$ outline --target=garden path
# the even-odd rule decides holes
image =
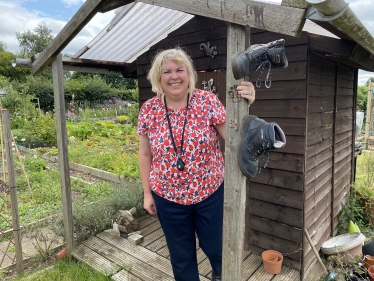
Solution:
[[[172,281],[174,280],[169,259],[169,254],[164,235],[157,217],[147,215],[139,219],[139,228],[144,238],[143,242],[138,245],[131,244],[126,237],[113,237],[105,231],[85,241],[74,250],[73,256],[106,275],[117,281],[152,281],[159,280]],[[281,273],[274,275],[267,273],[262,265],[262,258],[245,250],[243,265],[243,281],[296,281],[300,280],[300,272],[283,265]],[[197,257],[199,265],[200,281],[206,281],[211,280],[211,267],[207,258],[201,249],[197,247]]]

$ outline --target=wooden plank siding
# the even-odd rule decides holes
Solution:
[[[341,208],[341,204],[347,201],[349,194],[351,180],[352,158],[352,142],[354,103],[354,86],[356,82],[354,69],[350,67],[326,60],[317,55],[311,54],[309,59],[308,70],[307,115],[306,161],[304,215],[304,226],[308,231],[316,248],[319,249],[323,242],[336,233],[338,222],[337,216]],[[315,258],[311,248],[304,237],[304,249],[303,268],[302,272],[306,272],[309,266]]]
[[[249,204],[248,248],[251,252],[259,254],[263,251],[269,249],[276,249],[284,254],[284,264],[296,269],[301,269],[302,260],[303,226],[303,207],[305,179],[304,174],[305,141],[306,135],[306,109],[307,87],[306,81],[308,64],[307,57],[308,53],[307,36],[303,33],[301,38],[296,38],[284,36],[286,44],[286,52],[289,65],[285,70],[273,69],[271,73],[272,79],[272,85],[269,89],[264,86],[264,81],[267,69],[263,71],[261,88],[256,88],[256,101],[250,108],[250,114],[255,115],[269,122],[276,122],[283,130],[287,139],[286,147],[276,151],[271,151],[267,168],[260,170],[256,177],[250,179],[248,200]],[[278,34],[253,30],[251,40],[251,44],[263,44],[280,38]],[[253,84],[258,78],[259,72],[252,72],[250,79]],[[265,158],[261,156],[258,163],[264,163]]]

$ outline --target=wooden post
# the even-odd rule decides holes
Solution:
[[[372,100],[372,92],[374,83],[370,80],[368,87],[367,105],[367,109],[365,129],[365,149],[368,149],[368,145],[370,133],[371,114]]]
[[[226,128],[225,151],[225,181],[224,204],[223,241],[223,257],[222,280],[226,281],[233,280],[242,280],[242,274],[243,252],[244,244],[245,222],[246,188],[246,178],[239,169],[237,162],[237,157],[238,147],[244,133],[241,127],[243,117],[247,115],[247,108],[248,104],[245,99],[240,99],[237,103],[234,95],[236,86],[241,82],[237,80],[236,81],[232,73],[231,62],[232,55],[240,51],[245,51],[245,26],[228,23],[227,40],[227,57],[226,80],[226,109],[227,113]],[[239,112],[236,119],[236,109]]]
[[[7,164],[8,180],[10,189],[11,205],[12,218],[13,230],[13,236],[16,252],[16,259],[17,263],[16,266],[18,273],[23,272],[23,259],[21,239],[21,232],[19,219],[18,206],[16,184],[14,168],[14,162],[12,150],[12,138],[11,134],[10,125],[9,110],[2,110],[2,116],[4,131],[4,137],[5,149]]]
[[[68,149],[66,125],[65,109],[64,86],[62,55],[58,54],[52,63],[54,98],[57,134],[58,154],[58,160],[60,175],[60,181],[62,198],[63,218],[65,233],[65,239],[67,252],[67,256],[70,257],[74,247],[73,228],[72,203],[71,198],[71,190],[69,170]]]

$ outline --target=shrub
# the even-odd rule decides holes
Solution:
[[[73,221],[75,237],[77,243],[80,243],[85,240],[94,235],[112,227],[112,223],[116,219],[116,215],[119,210],[128,210],[134,207],[136,208],[139,216],[144,215],[145,213],[142,204],[142,189],[139,182],[129,183],[129,186],[114,186],[112,193],[103,200],[88,204],[81,200],[74,202],[73,207]],[[62,217],[57,222],[57,231],[64,231],[61,227],[62,223]],[[58,233],[62,236],[64,233]]]
[[[121,116],[117,116],[116,119],[119,123],[124,124],[126,124],[129,120],[130,122],[130,118],[129,116],[125,116],[123,115]]]

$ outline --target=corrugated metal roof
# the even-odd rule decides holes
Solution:
[[[153,45],[165,38],[168,34],[177,29],[195,16],[166,8],[164,8],[138,2],[124,6],[117,14],[110,23],[101,33],[79,52],[74,56],[75,58],[88,59],[129,63],[133,62],[139,56],[144,53]]]
[[[193,15],[170,9],[142,3],[140,2],[135,2],[118,9],[116,15],[108,26],[86,46],[81,49],[74,57],[75,58],[131,63],[139,56],[144,53],[153,45],[165,38],[168,34],[177,29],[194,17]],[[314,23],[307,20],[302,30],[315,34],[336,38],[338,37]],[[271,2],[264,0],[260,2]],[[280,3],[270,3],[280,5]]]

